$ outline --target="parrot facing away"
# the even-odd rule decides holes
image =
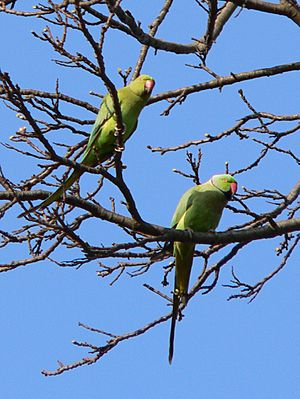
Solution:
[[[102,102],[95,122],[85,151],[81,163],[83,165],[93,167],[107,160],[113,155],[117,137],[115,135],[115,126],[116,124],[112,97],[107,93]],[[141,75],[126,86],[117,91],[122,115],[122,120],[125,130],[122,137],[124,142],[127,141],[136,129],[139,115],[149,99],[155,83],[154,79],[148,75]],[[60,198],[63,194],[85,171],[74,170],[68,179],[53,193],[36,208],[41,210]]]
[[[194,232],[205,232],[214,231],[218,225],[224,208],[228,202],[237,190],[237,182],[231,175],[227,174],[213,175],[210,180],[205,183],[193,187],[186,191],[179,201],[171,222],[171,227],[180,230],[190,230]],[[174,349],[175,328],[180,301],[186,306],[189,282],[195,247],[195,243],[181,242],[174,242],[174,247],[173,252],[175,259],[175,280],[173,296],[173,306],[169,346],[169,362],[171,365]]]

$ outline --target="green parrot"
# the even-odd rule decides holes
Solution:
[[[173,216],[170,227],[181,230],[190,230],[194,232],[205,232],[214,231],[218,225],[224,208],[228,202],[237,190],[237,183],[231,175],[227,174],[213,175],[210,180],[203,184],[195,186],[186,191],[180,200]],[[174,344],[175,328],[180,301],[186,306],[189,282],[194,253],[195,244],[184,242],[174,242],[174,247],[173,252],[175,259],[175,280],[173,296],[173,306],[169,346],[169,362],[171,365],[174,349]]]
[[[112,98],[108,93],[103,99],[86,148],[81,163],[83,165],[93,167],[107,160],[113,155],[116,141],[115,130],[115,117]],[[146,104],[150,96],[155,83],[154,79],[148,75],[141,75],[128,85],[118,90],[118,95],[122,116],[122,121],[125,127],[123,135],[123,142],[127,141],[136,129],[138,122],[138,118],[140,113]],[[44,201],[36,208],[41,210],[60,198],[63,194],[84,172],[75,169],[68,179],[53,193]]]

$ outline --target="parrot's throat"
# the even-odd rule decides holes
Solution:
[[[222,192],[228,201],[231,200],[232,196],[232,195],[231,191],[223,192],[225,191],[219,190],[221,191],[222,191]]]
[[[144,101],[145,101],[146,98],[146,100],[150,97],[150,93],[148,94],[147,92],[141,93],[143,94],[138,93],[133,90],[128,86],[128,87],[132,93],[133,94],[138,98],[139,98],[140,102],[141,100]]]
[[[213,179],[211,179],[211,184],[225,196],[228,202],[232,197],[232,195],[231,191],[224,191],[218,187],[218,186],[214,184]]]

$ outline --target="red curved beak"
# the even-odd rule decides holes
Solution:
[[[146,92],[150,94],[152,91],[155,85],[155,81],[153,80],[146,80],[145,84],[145,88]]]
[[[234,195],[237,191],[237,184],[238,183],[234,182],[230,184],[231,194]]]

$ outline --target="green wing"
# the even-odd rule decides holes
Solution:
[[[180,220],[184,214],[191,205],[192,203],[193,193],[199,191],[200,187],[200,184],[199,186],[195,186],[189,189],[184,193],[179,202],[173,215],[171,223],[171,228],[176,228]]]
[[[114,111],[112,98],[108,93],[104,97],[96,119],[88,142],[87,147],[83,155],[82,163],[90,166],[94,166],[95,162],[97,163],[94,158],[95,158],[94,153],[92,150],[96,147],[98,147],[97,144],[100,140],[100,137],[106,124],[110,120],[114,120]],[[121,100],[119,100],[120,104],[121,107]]]

